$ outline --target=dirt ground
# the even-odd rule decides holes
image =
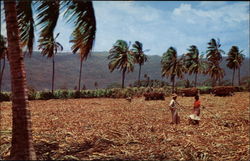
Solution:
[[[38,159],[70,159],[91,160],[95,159],[116,160],[120,159],[147,160],[250,160],[249,147],[249,93],[244,92],[228,97],[217,97],[210,95],[201,95],[200,99],[202,104],[206,107],[201,113],[201,121],[199,126],[188,125],[187,116],[192,113],[193,97],[178,97],[177,100],[185,108],[180,111],[181,123],[178,125],[170,125],[170,112],[168,107],[171,97],[166,97],[165,101],[145,101],[143,97],[135,98],[130,102],[125,99],[79,99],[36,101],[30,101],[30,107],[32,115],[33,138],[38,157]],[[9,154],[11,137],[11,102],[3,102],[1,105],[1,129],[0,155],[2,159],[6,158]]]

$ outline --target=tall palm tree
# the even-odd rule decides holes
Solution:
[[[224,76],[225,75],[225,71],[220,67],[220,63],[222,60],[222,55],[220,54],[225,54],[225,52],[221,49],[220,48],[221,46],[219,38],[216,42],[216,40],[212,38],[208,44],[208,48],[206,52],[207,53],[208,67],[209,70],[207,72],[211,77],[213,80],[213,85],[215,85],[218,80],[220,81]]]
[[[34,29],[33,25],[34,21],[32,15],[32,1],[11,1],[5,0],[4,5],[7,33],[7,41],[8,46],[7,48],[9,60],[11,75],[12,97],[12,118],[13,116],[12,125],[12,144],[10,156],[12,160],[36,160],[36,154],[33,146],[31,126],[31,120],[30,111],[28,107],[26,76],[24,67],[23,54],[20,46],[27,47],[30,53],[32,54],[34,37]],[[88,53],[91,48],[95,33],[93,32],[89,32],[89,28],[93,28],[95,32],[95,26],[91,26],[89,22],[95,20],[93,7],[91,2],[73,0],[71,1],[62,1],[56,0],[54,1],[47,0],[43,1],[36,1],[37,5],[33,6],[37,9],[39,23],[41,26],[41,32],[40,39],[47,41],[53,39],[53,33],[58,17],[60,8],[64,12],[65,10],[65,16],[70,18],[74,23],[75,28],[73,33],[80,30],[86,32],[81,32],[82,38],[72,36],[72,40],[74,40],[73,45],[85,44],[85,48],[82,47],[82,51]],[[94,15],[90,18],[88,13]],[[63,4],[63,8],[59,6]]]
[[[137,41],[135,41],[135,43],[131,46],[134,47],[130,50],[133,52],[135,59],[135,63],[139,64],[139,69],[138,80],[138,84],[140,87],[140,80],[141,70],[141,66],[144,65],[144,64],[148,59],[147,55],[145,55],[145,52],[149,51],[149,49],[145,50],[143,50],[143,44],[141,42]]]
[[[95,35],[96,31],[96,23],[94,11],[93,7],[91,2],[84,2],[78,1],[76,2],[80,4],[83,6],[77,6],[75,7],[75,11],[81,10],[84,9],[88,11],[86,12],[81,13],[77,19],[77,22],[74,24],[78,25],[76,29],[74,31],[72,35],[73,39],[69,42],[73,43],[73,46],[71,48],[74,54],[78,52],[80,56],[80,65],[79,76],[78,91],[80,91],[81,85],[81,77],[83,61],[87,59],[94,44]],[[81,20],[85,19],[84,20],[84,21]]]
[[[199,52],[198,48],[194,45],[193,45],[189,47],[188,51],[189,52],[185,54],[184,59],[184,63],[186,68],[190,75],[191,74],[195,74],[195,88],[197,84],[197,75],[200,74],[204,74],[205,72],[207,63],[206,62],[203,58],[203,55],[200,55]]]
[[[243,52],[243,50],[241,51],[237,54],[237,58],[236,59],[238,63],[239,67],[238,65],[238,83],[240,87],[241,83],[240,78],[241,80],[240,75],[240,71],[241,65],[242,65],[245,58],[245,55],[241,52]]]
[[[227,62],[227,67],[228,67],[233,70],[232,81],[232,85],[233,87],[234,83],[235,70],[239,68],[240,67],[240,63],[241,59],[238,58],[240,58],[239,55],[243,52],[238,50],[240,49],[236,46],[232,46],[229,52],[228,51],[228,56],[226,60]]]
[[[162,70],[161,69],[162,77],[166,76],[167,77],[171,76],[170,77],[170,79],[172,83],[172,93],[174,93],[175,83],[175,77],[177,76],[179,78],[183,78],[183,74],[185,71],[186,70],[183,62],[183,58],[177,58],[177,52],[175,48],[174,47],[170,47],[163,55],[161,60],[161,64]]]
[[[6,38],[2,35],[0,35],[0,93],[2,90],[1,91],[2,87],[1,89],[2,85],[2,81],[4,72],[6,59],[7,55],[7,51]],[[2,63],[3,60],[3,65]]]
[[[134,68],[134,57],[132,53],[129,49],[130,44],[123,40],[117,40],[116,42],[110,50],[109,52],[110,54],[108,57],[108,59],[112,60],[109,63],[109,69],[112,73],[114,70],[115,69],[120,69],[121,72],[122,70],[122,88],[124,88],[124,82],[126,70],[128,72],[132,72]]]
[[[52,95],[54,92],[54,84],[55,68],[55,55],[56,55],[58,50],[63,50],[63,46],[58,42],[56,40],[59,35],[59,32],[53,40],[53,37],[48,40],[39,40],[42,41],[39,46],[39,49],[43,50],[41,52],[41,54],[44,56],[48,55],[47,56],[48,58],[52,58],[52,86],[51,85]]]
[[[36,160],[36,156],[35,151],[33,146],[31,126],[30,111],[28,107],[28,103],[27,98],[28,98],[27,93],[26,75],[24,67],[23,56],[20,46],[18,27],[17,18],[16,5],[16,1],[10,1],[4,0],[4,7],[6,20],[7,36],[8,48],[7,46],[10,68],[11,73],[12,105],[12,143],[10,157],[11,155],[11,160]]]

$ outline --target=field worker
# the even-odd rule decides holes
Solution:
[[[169,107],[171,111],[172,121],[170,124],[176,124],[180,123],[180,119],[178,115],[177,106],[178,105],[179,105],[176,100],[177,100],[177,94],[173,94],[172,96],[172,100],[170,102]]]
[[[193,111],[195,112],[192,112],[198,116],[200,116],[200,108],[201,104],[199,98],[199,96],[197,95],[193,98],[195,98],[194,104],[194,108]]]
[[[193,98],[195,99],[194,104],[193,110],[193,114],[189,116],[189,123],[192,124],[199,125],[200,117],[199,117],[200,115],[200,111],[201,103],[199,99],[199,96],[197,95]]]

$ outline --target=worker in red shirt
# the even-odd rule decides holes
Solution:
[[[198,117],[200,114],[200,108],[201,104],[199,98],[199,97],[197,94],[195,97],[194,107],[193,112],[194,110],[194,115],[195,113]]]
[[[193,114],[189,115],[189,124],[198,125],[199,125],[200,117],[199,118],[200,114],[200,110],[201,104],[199,100],[199,96],[197,95],[193,98],[195,98],[195,100],[193,108]]]

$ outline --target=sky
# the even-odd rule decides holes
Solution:
[[[239,1],[168,1],[93,1],[97,26],[96,37],[93,51],[109,51],[117,40],[121,39],[133,43],[136,41],[140,41],[143,45],[143,49],[150,49],[150,51],[145,54],[152,55],[162,55],[171,46],[175,47],[179,56],[187,52],[187,48],[192,45],[196,45],[201,53],[205,53],[207,47],[207,43],[213,38],[220,38],[221,48],[227,53],[231,47],[234,45],[238,46],[240,50],[244,50],[244,54],[249,56],[249,2]],[[54,34],[60,33],[58,40],[64,47],[64,51],[70,51],[71,45],[69,42],[70,35],[73,30],[72,26],[66,23],[61,15]],[[5,24],[1,22],[1,33],[6,34]]]

